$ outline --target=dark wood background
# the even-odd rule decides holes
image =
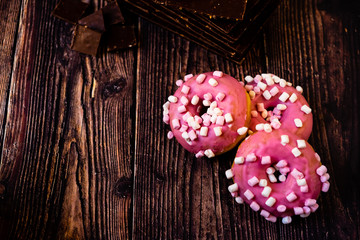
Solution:
[[[0,0],[0,239],[274,239],[359,239],[359,172],[359,144],[360,8],[357,1],[323,0],[284,0],[269,20],[242,64],[237,65],[146,21],[139,19],[139,47],[111,53],[101,50],[99,57],[89,57],[70,50],[71,26],[55,18],[50,14],[58,0]],[[166,134],[169,129],[162,121],[162,104],[176,88],[175,81],[186,73],[198,73],[217,69],[243,80],[244,75],[262,72],[272,72],[304,88],[304,93],[314,112],[314,129],[309,141],[321,156],[331,175],[329,193],[321,193],[319,210],[306,219],[294,218],[290,225],[267,222],[247,206],[235,204],[227,189],[230,182],[223,174],[231,165],[236,149],[216,159],[197,159],[186,151],[174,140],[168,140]],[[96,9],[104,5],[103,0],[92,3]]]

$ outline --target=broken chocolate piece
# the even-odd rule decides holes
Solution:
[[[101,33],[105,31],[105,27],[103,15],[102,10],[99,10],[79,20],[78,23],[80,25],[85,26],[93,30],[97,31]]]
[[[102,8],[103,16],[105,24],[105,25],[108,29],[108,26],[115,24],[122,23],[124,23],[124,18],[122,13],[117,3],[115,2],[109,2],[106,6]]]
[[[107,43],[107,51],[112,51],[125,48],[131,47],[135,45],[136,45],[136,39],[134,26],[133,26],[112,25],[111,25],[106,33]]]
[[[52,15],[58,18],[73,24],[77,23],[78,19],[82,16],[86,9],[89,5],[88,3],[85,3],[79,0],[61,0],[56,6],[52,13]]]
[[[94,55],[94,57],[97,53],[98,48],[100,43],[101,36],[102,34],[97,31],[91,29],[86,26],[78,25],[77,25],[75,29],[74,35],[71,47],[71,49],[85,54]]]
[[[153,0],[155,2],[179,8],[183,8],[209,15],[210,16],[216,16],[220,17],[237,19],[238,20],[242,20],[245,12],[247,0],[214,0],[210,1],[206,0],[196,0],[198,1],[190,0]]]

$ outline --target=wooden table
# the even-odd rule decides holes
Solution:
[[[101,50],[99,57],[89,57],[70,50],[71,26],[50,14],[58,0],[0,0],[0,165],[0,239],[266,239],[359,239],[359,130],[360,28],[359,5],[353,1],[284,0],[265,26],[242,64],[237,65],[146,21],[139,19],[139,47],[112,53]],[[236,149],[215,159],[197,159],[185,150],[174,140],[168,140],[166,136],[169,129],[162,121],[162,105],[176,88],[175,81],[186,73],[198,73],[220,69],[241,80],[247,74],[256,74],[260,72],[272,72],[304,88],[304,94],[314,112],[313,132],[309,140],[321,157],[331,175],[329,192],[321,194],[318,200],[320,207],[316,213],[305,219],[295,217],[290,225],[268,222],[246,205],[236,205],[226,188],[232,182],[226,179],[224,173],[231,165]],[[104,5],[103,1],[94,1],[95,10]]]

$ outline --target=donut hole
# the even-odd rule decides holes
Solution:
[[[201,116],[206,113],[207,113],[209,108],[211,107],[209,106],[205,106],[201,104],[200,104],[197,109],[197,111],[199,115],[200,116]]]
[[[284,166],[280,165],[281,167],[278,166],[279,162],[272,164],[271,166],[266,169],[267,176],[269,181],[273,183],[281,183],[286,181],[288,174],[290,170],[288,166],[286,165]],[[283,161],[285,160],[281,160]],[[282,163],[284,162],[280,162]]]

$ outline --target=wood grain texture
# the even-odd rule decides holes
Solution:
[[[20,14],[19,27],[11,73],[10,88],[6,110],[2,109],[2,113],[6,113],[5,132],[3,138],[3,149],[1,158],[0,181],[2,187],[0,209],[0,239],[128,239],[131,233],[130,228],[132,172],[131,141],[133,129],[131,122],[134,112],[130,110],[133,103],[134,63],[133,49],[114,54],[105,53],[101,50],[98,58],[85,56],[70,50],[71,36],[71,26],[55,18],[50,14],[57,1],[23,1],[21,10],[13,14]],[[104,2],[93,2],[94,10],[104,5]],[[6,85],[7,77],[2,75],[1,83]],[[0,63],[7,64],[6,58],[2,57]]]

